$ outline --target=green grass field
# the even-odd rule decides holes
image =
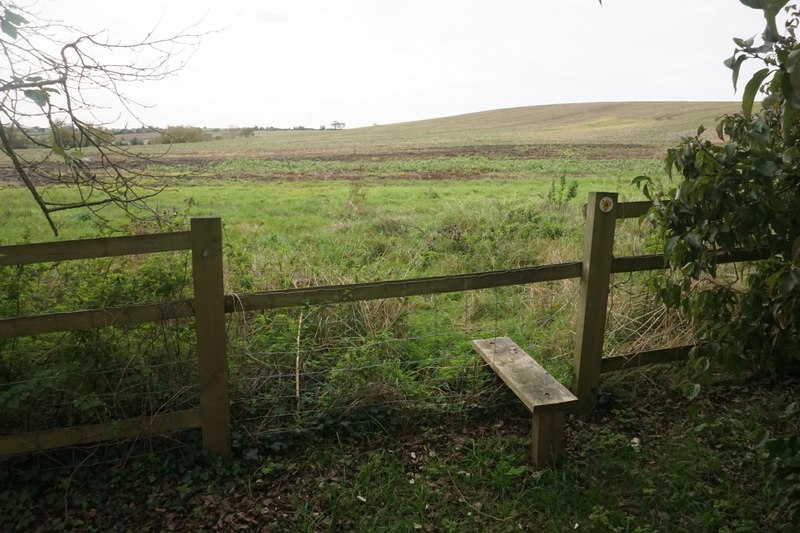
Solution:
[[[611,377],[604,383],[599,411],[589,418],[569,418],[565,463],[536,470],[527,465],[527,412],[470,349],[471,338],[508,334],[564,382],[570,381],[577,282],[573,280],[465,293],[232,315],[228,323],[235,454],[225,462],[201,456],[193,431],[176,440],[74,450],[6,461],[0,475],[0,530],[107,530],[244,528],[283,531],[357,530],[422,531],[758,531],[785,526],[764,483],[749,431],[762,424],[777,427],[793,386],[727,381],[690,404],[681,391],[693,378],[686,368],[656,369]],[[624,201],[642,198],[629,181],[641,173],[665,179],[660,156],[679,138],[737,107],[729,103],[627,103],[521,108],[355,130],[263,132],[251,139],[176,145],[149,171],[167,188],[150,206],[178,227],[186,227],[188,216],[221,216],[224,226],[226,292],[237,293],[296,287],[474,272],[572,261],[580,258],[583,230],[581,207],[590,190],[618,191]],[[196,402],[192,323],[178,323],[20,339],[0,342],[0,431],[5,433],[95,422],[189,407]],[[118,259],[1,269],[0,317],[190,297],[187,253],[130,260]],[[607,351],[677,344],[691,338],[691,329],[677,316],[664,314],[645,290],[649,276],[614,276]],[[1,187],[0,245],[53,239],[27,192],[6,178]],[[626,220],[619,228],[616,255],[655,252],[660,248],[646,224]],[[57,215],[62,240],[109,233],[109,228],[80,211]],[[122,233],[155,231],[157,224],[130,221],[109,210],[109,225]],[[48,194],[66,199],[71,192],[56,188]],[[296,369],[303,377],[296,397]]]

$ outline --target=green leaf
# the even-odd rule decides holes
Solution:
[[[740,38],[735,38],[733,39],[736,45],[745,50],[750,49],[754,43],[755,37],[751,37],[750,39],[744,40]]]
[[[768,276],[765,280],[765,284],[767,285],[768,293],[770,297],[774,297],[775,293],[775,287],[781,272],[776,272]]]
[[[694,364],[695,368],[700,372],[707,372],[710,368],[711,363],[709,357],[700,357],[695,360]]]
[[[767,177],[771,176],[775,173],[777,169],[777,165],[773,161],[764,159],[758,162],[757,165],[757,169],[760,174]]]
[[[736,53],[738,51],[734,51],[734,55],[724,60],[723,63],[727,68],[731,68],[732,69],[734,64],[737,58]]]
[[[55,154],[64,157],[66,157],[66,152],[63,148],[56,146],[55,146],[51,148]]]
[[[766,42],[760,46],[750,49],[749,52],[757,54],[762,54],[768,52],[773,48],[774,44],[775,43],[771,42],[768,41]]]
[[[702,249],[703,247],[700,237],[694,232],[690,232],[685,236],[685,240],[693,251],[697,251]]]
[[[756,72],[747,84],[743,95],[742,108],[743,115],[749,120],[751,116],[755,97],[763,82],[769,74],[769,70],[767,67]]]
[[[765,428],[761,428],[756,432],[755,439],[756,442],[755,447],[759,448],[763,447],[769,439],[769,433]]]
[[[783,139],[788,145],[791,140],[791,132],[798,118],[798,113],[794,106],[788,101],[784,101],[782,108],[782,129]],[[784,152],[783,158],[784,162],[791,162],[793,153],[788,150]],[[796,149],[798,147],[792,147]]]
[[[800,94],[793,87],[790,75],[781,72],[780,81],[780,90],[783,94],[784,99],[795,109],[800,110]]]
[[[788,55],[785,65],[786,70],[789,74],[789,78],[791,83],[792,92],[796,95],[800,94],[800,49],[793,49]]]
[[[784,151],[782,155],[782,161],[787,164],[792,164],[796,159],[800,158],[800,149],[796,146],[792,146]],[[789,106],[786,103],[785,106]]]
[[[777,290],[778,294],[786,295],[790,295],[798,283],[798,277],[794,271],[784,271],[779,275],[777,282]]]
[[[668,238],[664,246],[664,255],[668,256],[672,255],[676,248],[680,240],[680,236],[675,235],[669,238]]]
[[[0,22],[0,28],[2,32],[10,36],[11,38],[16,39],[17,35],[17,28],[5,19],[1,19]]]
[[[3,18],[11,24],[15,26],[19,26],[28,22],[25,18],[13,12],[6,10],[4,14]]]
[[[689,387],[686,391],[686,398],[690,401],[694,400],[698,396],[701,391],[701,384],[695,383]]]
[[[44,107],[48,102],[48,92],[41,90],[25,90],[24,93],[26,97],[30,99],[40,107]]]
[[[748,57],[744,55],[740,55],[736,60],[734,64],[730,67],[732,70],[732,79],[734,90],[735,91],[737,90],[738,80],[741,66]]]

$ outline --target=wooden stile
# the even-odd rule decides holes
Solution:
[[[522,349],[508,337],[499,337],[490,339],[473,340],[473,346],[483,359],[522,401],[532,413],[531,432],[532,443],[531,450],[531,459],[533,464],[540,465],[549,463],[559,458],[564,448],[564,410],[577,402],[577,398]]]

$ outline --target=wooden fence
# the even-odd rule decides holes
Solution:
[[[230,453],[230,419],[225,328],[225,313],[447,293],[576,278],[581,279],[574,359],[574,391],[580,402],[579,410],[588,411],[594,406],[594,395],[602,373],[686,358],[691,346],[648,351],[606,358],[602,355],[611,274],[663,269],[665,265],[661,254],[614,258],[613,251],[616,220],[643,216],[651,206],[650,202],[617,203],[617,193],[592,192],[588,197],[582,261],[483,273],[283,290],[224,296],[223,287],[221,219],[217,218],[192,218],[190,231],[148,235],[20,245],[0,247],[0,265],[16,265],[184,250],[191,250],[194,298],[174,301],[0,319],[0,338],[6,338],[195,317],[200,399],[198,408],[123,421],[26,433],[0,437],[0,456],[18,454],[201,427],[204,448],[224,456]],[[719,263],[763,259],[763,255],[749,251],[719,255]]]

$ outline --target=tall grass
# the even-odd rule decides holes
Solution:
[[[567,190],[554,197],[555,190],[569,186],[567,180],[518,179],[413,181],[379,180],[207,184],[167,191],[157,199],[157,210],[169,214],[188,210],[192,215],[220,215],[224,221],[225,292],[234,293],[497,270],[578,260],[584,231],[580,200],[589,189],[619,190],[625,198],[634,194],[619,178],[578,180],[577,199]],[[509,334],[564,382],[569,380],[577,282],[567,281],[463,293],[230,315],[228,326],[233,408],[238,425],[247,434],[301,427],[312,428],[369,413],[485,404],[494,393],[469,342],[474,338]],[[175,409],[191,404],[197,391],[192,380],[193,340],[190,322],[181,324],[89,332],[3,342],[0,404],[8,431],[96,421]],[[190,294],[187,252],[161,256],[5,269],[0,305],[5,316],[163,300]],[[67,214],[64,233],[72,238],[99,231],[94,222]],[[628,252],[646,242],[646,229],[630,223],[621,233],[621,246]],[[37,226],[5,226],[9,241],[35,240]],[[25,194],[10,188],[6,216],[19,220]],[[25,352],[26,365],[10,364]]]

